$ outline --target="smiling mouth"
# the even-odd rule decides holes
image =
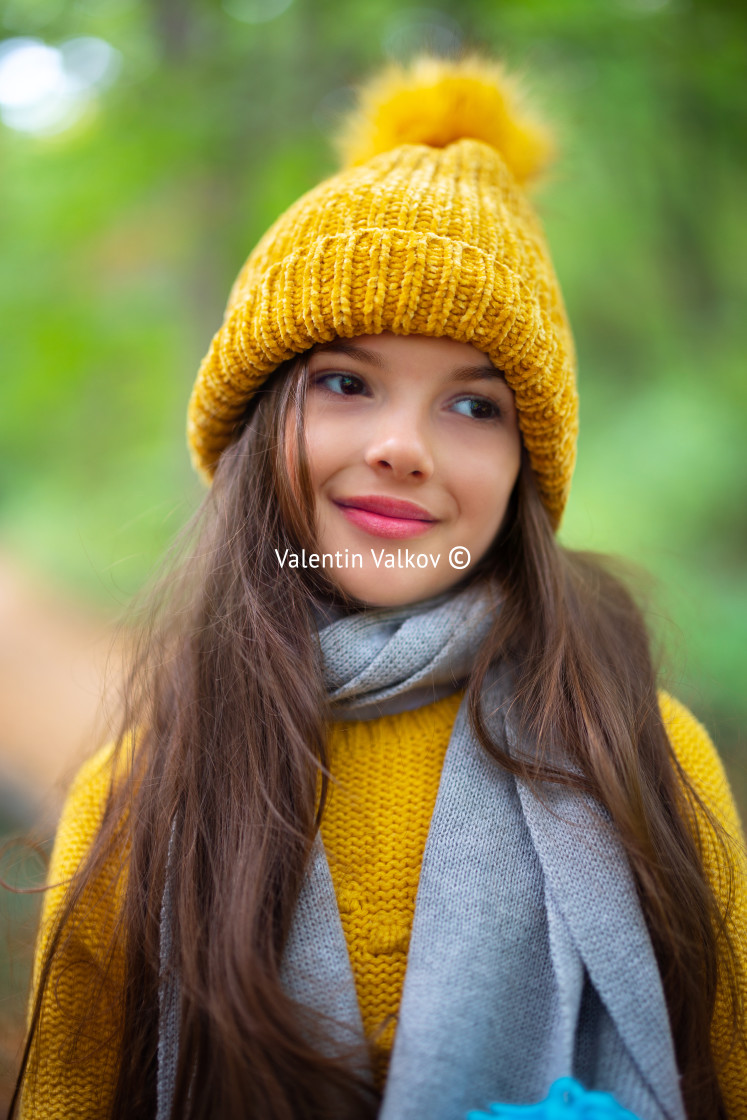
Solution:
[[[431,517],[428,511],[414,503],[382,496],[366,496],[334,500],[334,503],[346,519],[359,528],[374,536],[401,539],[423,535],[428,532],[433,525],[437,524],[438,519]]]

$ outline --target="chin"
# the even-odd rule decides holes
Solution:
[[[335,585],[346,595],[369,607],[398,607],[417,603],[442,593],[461,580],[463,573],[459,573],[460,578],[447,581],[424,581],[386,578],[385,573],[356,573],[360,576],[366,575],[365,579],[334,579]],[[391,570],[388,575],[393,576]]]

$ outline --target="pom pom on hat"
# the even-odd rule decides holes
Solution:
[[[462,138],[478,139],[497,149],[519,184],[524,184],[535,177],[551,159],[554,146],[547,130],[523,105],[516,80],[507,74],[500,63],[472,55],[458,61],[424,56],[416,59],[408,66],[393,64],[376,75],[359,90],[359,105],[343,123],[335,141],[344,168],[366,163],[375,156],[404,144],[421,144],[442,148]]]

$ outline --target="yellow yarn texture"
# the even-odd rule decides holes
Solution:
[[[53,968],[42,1009],[38,1032],[30,1057],[28,1079],[21,1098],[21,1120],[57,1120],[63,1116],[102,1120],[110,1115],[120,1059],[121,1022],[119,1012],[124,979],[124,947],[107,966],[103,950],[112,937],[125,888],[123,859],[112,859],[79,910],[72,935]],[[42,955],[48,947],[71,878],[82,863],[99,828],[112,778],[112,746],[103,748],[79,770],[70,790],[57,830],[48,876],[50,887],[44,897],[34,971],[34,986],[37,982]],[[90,1005],[89,988],[94,975],[107,974],[100,996]]]
[[[745,859],[745,839],[742,825],[721,760],[706,730],[680,702],[661,691],[660,706],[668,736],[679,762],[701,798],[734,841],[728,850],[732,867],[725,863],[722,849],[709,826],[699,819],[699,832],[704,865],[723,913],[730,898],[731,902],[726,926],[736,952],[740,976],[740,1003],[744,1003],[747,980],[747,865]],[[722,985],[718,990],[711,1033],[714,1054],[718,1065],[728,1120],[744,1120],[747,1116],[747,1053],[738,1046],[730,1054],[727,1043],[730,1033],[730,1013],[725,991]]]
[[[424,708],[375,720],[333,726],[330,742],[330,766],[334,779],[322,824],[322,833],[347,944],[378,1089],[384,1087],[405,973],[421,862],[438,788],[444,755],[461,697],[459,693]]]
[[[322,828],[364,1022],[371,1044],[377,1082],[384,1083],[396,1027],[422,856],[439,783],[441,768],[460,696],[454,696],[417,710],[348,725],[334,724],[330,741],[331,768],[335,781]],[[41,1034],[31,1052],[31,1077],[22,1097],[22,1120],[53,1120],[71,1116],[102,1120],[110,1114],[121,1041],[116,1007],[124,979],[122,956],[112,961],[95,1021],[89,1021],[78,970],[101,962],[101,946],[114,927],[120,895],[119,861],[114,861],[81,917],[64,958],[56,963],[44,1001]],[[747,975],[747,883],[741,826],[721,761],[706,731],[680,703],[661,693],[662,714],[675,753],[700,794],[736,842],[732,855],[735,882],[729,926],[743,976]],[[100,822],[111,775],[111,748],[105,748],[79,772],[62,813],[48,879],[60,884],[73,874],[88,850]],[[727,1002],[720,990],[711,1033],[729,1120],[747,1120],[746,1055],[728,1052]],[[723,908],[729,892],[730,870],[717,843],[703,827],[705,869]],[[65,891],[62,885],[46,893],[36,959],[45,948]]]
[[[570,488],[577,437],[577,402],[574,347],[560,291],[541,226],[519,182],[530,178],[548,155],[545,132],[515,107],[515,92],[497,65],[475,61],[420,60],[411,70],[387,71],[375,79],[340,142],[351,165],[305,194],[276,221],[249,256],[233,287],[222,325],[200,367],[188,409],[188,437],[193,463],[208,481],[222,452],[237,434],[251,396],[279,364],[323,341],[384,332],[445,336],[474,345],[502,371],[515,394],[520,426],[544,505],[557,526]]]

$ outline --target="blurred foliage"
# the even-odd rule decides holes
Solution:
[[[432,6],[403,6],[399,0],[130,0],[7,0],[0,16],[2,36],[34,36],[54,46],[76,35],[101,37],[120,53],[120,74],[71,127],[41,136],[0,126],[2,235],[0,263],[3,405],[0,411],[0,537],[15,551],[90,596],[117,607],[144,579],[166,543],[200,498],[184,447],[184,412],[194,373],[222,314],[228,288],[252,244],[286,206],[336,166],[326,138],[358,80],[388,56],[403,57],[424,46],[448,53],[466,45],[502,54],[519,70],[560,135],[561,159],[537,195],[578,341],[583,426],[577,475],[562,535],[569,544],[623,553],[656,574],[660,615],[674,620],[674,687],[713,727],[740,786],[736,750],[747,707],[743,683],[747,615],[745,474],[745,258],[747,254],[744,72],[747,8],[727,0],[435,0]]]

